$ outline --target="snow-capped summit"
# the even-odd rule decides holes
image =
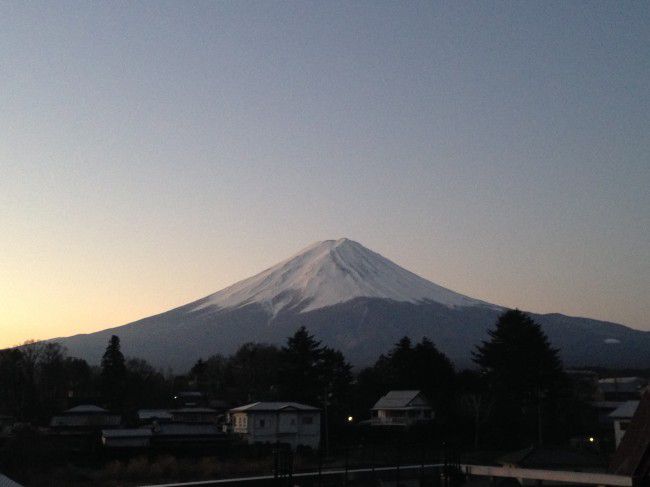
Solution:
[[[294,256],[252,277],[239,282],[206,298],[196,309],[203,309],[207,307],[235,308],[254,303],[259,304],[275,314],[284,309],[294,308],[302,313],[346,302],[358,297],[379,298],[412,303],[431,301],[450,307],[485,305],[489,304],[462,295],[444,288],[418,276],[356,242],[346,238],[336,240],[326,240],[312,244]]]

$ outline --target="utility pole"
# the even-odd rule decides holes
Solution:
[[[541,446],[543,445],[543,437],[542,416],[542,401],[544,394],[542,390],[541,391],[541,386],[538,386],[537,393],[537,415],[538,437],[538,445]]]
[[[324,411],[324,443],[325,455],[329,457],[329,431],[328,414],[328,410],[329,394],[327,386],[325,386],[324,391],[323,399]]]

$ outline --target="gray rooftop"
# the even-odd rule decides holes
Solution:
[[[186,407],[184,408],[174,409],[169,412],[174,413],[198,413],[196,414],[203,413],[218,413],[215,409],[203,407]]]
[[[605,393],[612,392],[625,392],[630,393],[639,392],[645,384],[646,382],[643,378],[635,377],[622,377],[618,378],[612,378],[600,379],[598,383],[600,390]]]
[[[208,435],[213,436],[222,436],[223,432],[216,425],[210,424],[197,424],[175,423],[164,423],[154,430],[154,436],[204,436]]]
[[[138,429],[133,428],[129,429],[118,429],[102,430],[102,436],[106,438],[121,438],[146,437],[151,437],[152,433],[151,429],[147,428]]]
[[[84,405],[78,405],[63,412],[66,414],[75,414],[104,413],[108,413],[109,411],[103,408],[93,405],[86,404]]]
[[[631,419],[634,415],[640,402],[641,401],[635,400],[630,400],[632,401],[627,401],[622,404],[608,416],[612,418]]]
[[[305,411],[319,411],[319,408],[295,402],[257,402],[249,404],[230,409],[230,412],[260,411],[278,411],[290,409]]]
[[[172,420],[172,415],[169,410],[155,409],[140,409],[137,414],[140,420],[149,419],[167,419]]]
[[[177,436],[222,436],[223,432],[215,425],[209,424],[164,423],[154,428],[149,427],[102,430],[102,435],[106,438],[145,438],[154,437]]]
[[[0,487],[23,487],[19,484],[11,479],[2,474],[0,474]]]
[[[389,392],[377,401],[372,410],[382,409],[401,409],[410,407],[412,401],[420,394],[420,390],[394,390]]]

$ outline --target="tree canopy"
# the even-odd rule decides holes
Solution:
[[[122,407],[125,396],[127,372],[124,356],[121,351],[120,340],[118,336],[113,335],[110,339],[101,361],[101,384],[103,396],[108,405],[112,407],[118,408]]]
[[[497,417],[497,427],[501,430],[501,435],[515,443],[519,443],[535,439],[539,443],[543,442],[544,419],[557,404],[565,389],[566,382],[562,364],[557,349],[553,348],[540,326],[526,314],[516,309],[504,312],[498,319],[495,328],[488,332],[490,339],[477,346],[472,358],[481,369],[495,398],[495,413]]]

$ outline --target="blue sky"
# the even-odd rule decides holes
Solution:
[[[33,2],[0,4],[0,195],[0,226],[0,327],[9,343],[99,329],[159,312],[215,291],[272,264],[316,240],[348,236],[428,279],[476,298],[538,312],[560,312],[615,321],[650,330],[650,108],[650,4],[640,2],[263,2]]]

